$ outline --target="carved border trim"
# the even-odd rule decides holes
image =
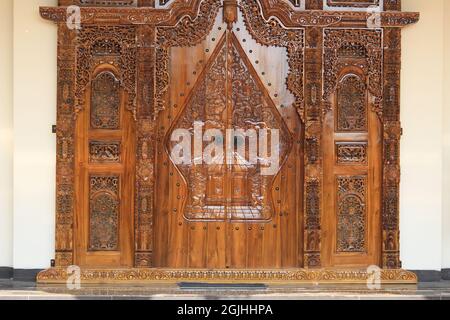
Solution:
[[[264,46],[271,46],[284,47],[287,49],[289,69],[289,73],[286,80],[287,86],[296,99],[295,106],[302,118],[303,116],[303,81],[304,29],[286,29],[278,20],[272,17],[266,21],[262,15],[261,9],[257,2],[253,0],[241,0],[240,7],[244,17],[244,22],[253,39],[258,43]]]
[[[402,134],[402,130],[400,120],[400,80],[401,58],[401,31],[398,29],[389,28],[384,30],[384,70],[383,125],[384,129],[383,150],[383,162],[382,227],[382,262],[383,268],[401,268],[399,241],[400,233],[399,218],[400,162],[400,139]]]
[[[328,284],[339,283],[367,284],[371,276],[366,270],[353,269],[345,270],[322,269],[314,270],[299,269],[285,270],[182,270],[159,269],[81,269],[81,281],[87,283],[116,283],[124,282],[128,283],[133,282],[186,282],[192,281],[215,282],[233,282],[237,281],[254,282],[277,282],[320,283]],[[382,270],[380,276],[382,284],[417,284],[417,277],[414,273],[403,270]],[[37,280],[40,283],[66,283],[69,276],[66,269],[62,268],[53,268],[39,273]]]
[[[201,0],[193,0],[191,5],[181,2],[179,6],[173,7],[169,10],[149,8],[103,8],[85,7],[81,8],[81,18],[82,24],[104,23],[127,24],[146,24],[162,26],[172,26],[176,23],[177,19],[183,16],[189,16],[192,20],[196,15],[198,6]],[[296,11],[286,3],[279,0],[274,0],[270,2],[267,0],[260,0],[266,21],[272,17],[276,17],[287,27],[323,26],[324,27],[333,25],[338,26],[352,25],[367,26],[367,21],[371,14],[366,12],[350,11],[326,11],[316,10]],[[416,23],[419,19],[420,14],[416,13],[393,11],[380,12],[381,20],[381,27],[402,27]],[[65,23],[67,17],[67,7],[40,7],[40,13],[42,18],[55,22]]]
[[[199,43],[205,39],[212,29],[221,4],[221,0],[201,0],[198,14],[193,20],[189,15],[180,20],[175,27],[156,27],[156,57],[155,90],[154,118],[155,120],[160,112],[166,109],[167,102],[166,97],[169,86],[169,48],[179,46],[193,46]]]
[[[74,176],[75,162],[74,164],[75,148],[75,120],[74,116],[75,110],[76,70],[76,50],[77,32],[68,30],[65,25],[61,24],[58,27],[58,53],[57,58],[58,80],[57,103],[57,129],[56,190],[56,245],[55,264],[58,266],[68,266],[73,264],[73,249],[74,201],[75,192],[74,187],[75,180]]]

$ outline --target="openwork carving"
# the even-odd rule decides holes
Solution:
[[[336,127],[339,132],[362,132],[367,131],[368,127],[367,125],[368,119],[366,87],[359,77],[354,75],[348,75],[340,81],[337,90],[337,123]]]
[[[132,26],[86,26],[79,31],[78,40],[76,87],[76,111],[83,109],[85,104],[85,91],[87,86],[91,80],[91,75],[97,66],[109,62],[118,67],[122,86],[128,95],[127,108],[135,115],[136,109],[136,27]],[[102,74],[102,78],[106,78],[108,74]],[[103,60],[108,57],[107,61]],[[104,99],[108,98],[105,95]]]
[[[359,70],[368,77],[368,89],[373,96],[377,99],[376,111],[383,112],[379,109],[382,98],[382,30],[349,29],[325,29],[324,34],[324,98],[326,101],[335,90],[339,79],[339,73],[343,70],[352,66]]]
[[[241,0],[241,6],[247,28],[254,39],[260,44],[267,46],[272,46],[285,47],[287,50],[289,67],[290,71],[286,82],[288,88],[296,98],[296,107],[301,115],[303,114],[303,82],[298,80],[303,79],[303,61],[304,39],[304,29],[290,30],[285,28],[279,23],[277,19],[273,18],[266,21],[261,14],[261,9],[257,1],[247,0]]]
[[[349,177],[339,176],[337,179],[337,232],[336,251],[341,253],[350,252],[364,252],[366,247],[366,207],[367,179],[365,176]]]
[[[111,142],[93,141],[89,142],[89,161],[92,163],[119,163],[121,154],[121,142]]]
[[[363,164],[367,164],[367,154],[368,156],[367,147],[367,142],[353,143],[339,142],[341,143],[336,143],[336,162],[341,165],[350,164],[354,165]]]
[[[118,234],[120,207],[119,194],[119,186],[120,180],[118,176],[90,176],[90,202],[89,206],[90,214],[89,226],[90,224],[89,237],[89,251],[116,251],[118,248]]]
[[[91,129],[120,129],[120,109],[121,105],[120,92],[120,81],[110,72],[103,72],[98,75],[95,78],[92,82],[91,97]]]
[[[157,28],[156,70],[156,93],[155,110],[154,115],[157,116],[159,112],[165,110],[167,102],[166,95],[169,85],[169,75],[168,71],[169,57],[168,51],[170,47],[177,46],[193,46],[204,40],[211,30],[221,4],[221,0],[205,0],[201,3],[197,17],[193,21],[189,16],[185,17],[174,27],[161,27]]]

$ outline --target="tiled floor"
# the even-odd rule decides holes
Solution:
[[[232,288],[228,287],[218,288],[181,288],[177,285],[161,284],[134,286],[84,286],[79,290],[70,290],[65,286],[41,286],[34,283],[0,280],[0,300],[9,300],[13,299],[26,300],[65,300],[92,299],[123,300],[127,299],[164,300],[195,299],[199,300],[208,299],[231,299],[236,300],[243,299],[274,300],[278,299],[291,300],[343,299],[347,300],[374,299],[405,299],[420,300],[429,299],[440,300],[445,299],[450,301],[450,281],[427,283],[421,283],[417,286],[384,286],[379,290],[369,290],[364,286],[341,285],[337,286],[318,286],[270,285],[265,288],[260,286],[255,288]]]

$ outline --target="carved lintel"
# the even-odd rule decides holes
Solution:
[[[173,26],[176,22],[175,17],[187,16],[192,20],[196,15],[200,0],[194,0],[190,6],[185,2],[180,2],[180,7],[173,7],[171,11],[163,9],[145,8],[105,8],[85,7],[81,8],[81,24],[105,23],[126,24],[147,24],[161,26]],[[288,6],[282,10],[277,6],[280,4],[263,4],[263,12],[265,17],[277,17],[285,26],[290,27],[320,26],[324,27],[329,26],[341,26],[351,24],[356,24],[362,26],[367,26],[367,21],[371,14],[366,12],[348,11],[296,11]],[[417,13],[388,11],[380,13],[381,17],[381,27],[403,27],[418,22],[420,14]],[[41,7],[40,10],[41,17],[47,20],[60,23],[65,23],[67,19],[67,7]],[[272,1],[275,2],[282,0]]]

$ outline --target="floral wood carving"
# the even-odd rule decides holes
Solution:
[[[58,58],[57,62],[58,74],[57,107],[57,157],[56,204],[56,247],[55,262],[57,266],[68,266],[73,264],[73,234],[74,212],[74,198],[75,194],[74,187],[74,156],[75,152],[74,139],[74,133],[75,121],[73,116],[75,108],[76,45],[76,32],[67,30],[66,25],[58,26]]]
[[[367,213],[366,209],[367,203],[367,178],[363,176],[350,177],[340,176],[337,179],[337,221],[337,234],[336,251],[340,253],[357,252],[365,252],[366,248],[366,217]]]
[[[120,81],[110,72],[102,72],[93,79],[92,84],[91,107],[90,123],[92,129],[119,129],[120,125],[120,109],[121,105],[120,92]]]
[[[92,81],[94,68],[102,63],[112,63],[118,72],[117,76],[128,97],[127,106],[137,117],[136,192],[136,242],[135,267],[150,267],[152,263],[152,224],[154,204],[154,169],[156,142],[155,123],[159,110],[164,107],[168,83],[168,52],[171,46],[193,45],[203,40],[212,26],[222,1],[211,0],[174,1],[166,10],[147,7],[82,7],[82,30],[69,32],[65,24],[67,16],[66,8],[41,8],[42,17],[59,23],[58,30],[58,106],[57,131],[56,234],[56,266],[67,266],[73,264],[74,190],[74,139],[75,115],[85,104],[85,90]],[[320,228],[322,175],[321,142],[321,113],[327,109],[327,98],[336,91],[346,59],[361,61],[360,70],[369,91],[379,102],[375,107],[383,122],[383,165],[382,226],[383,230],[382,261],[383,268],[400,268],[399,249],[399,224],[400,138],[402,130],[400,124],[400,27],[417,22],[419,14],[400,12],[400,0],[383,0],[385,12],[381,12],[381,30],[368,30],[366,24],[369,13],[353,11],[337,12],[321,10],[323,1],[305,0],[306,8],[314,11],[297,10],[283,0],[242,0],[240,4],[249,30],[259,43],[267,45],[285,46],[290,53],[291,78],[298,82],[287,81],[295,96],[305,127],[305,208],[304,247],[306,267],[320,266]],[[362,159],[363,149],[348,145],[340,145],[340,161],[356,164],[357,158]],[[98,145],[92,148],[104,162],[114,154],[115,147]],[[126,276],[118,273],[114,277]]]
[[[118,249],[119,237],[118,233],[120,209],[119,192],[120,177],[116,176],[104,177],[106,176],[90,176],[90,219],[89,223],[90,227],[89,234],[89,251],[115,251]]]
[[[157,27],[156,71],[156,96],[154,117],[161,111],[165,110],[167,102],[166,95],[169,85],[169,74],[168,70],[169,58],[169,48],[175,46],[193,46],[204,40],[211,30],[221,4],[221,0],[205,0],[201,2],[198,14],[194,19],[188,16],[181,19],[175,27]]]
[[[340,81],[337,90],[337,130],[340,132],[366,132],[368,129],[368,118],[367,105],[366,86],[357,75],[348,75]]]
[[[127,108],[136,116],[136,27],[132,26],[91,26],[84,27],[79,31],[77,53],[76,110],[78,112],[85,107],[85,91],[91,80],[91,75],[96,67],[102,64],[111,62],[118,67],[122,86],[128,94]]]
[[[299,79],[303,79],[303,61],[304,39],[304,30],[300,29],[296,30],[289,30],[283,27],[276,19],[272,18],[266,21],[261,14],[261,9],[259,5],[256,1],[248,0],[241,0],[241,6],[243,13],[246,26],[253,38],[260,44],[267,46],[271,46],[286,47],[288,54],[289,66],[290,70],[286,81],[288,89],[293,93],[296,99],[296,109],[299,110],[299,114],[303,115],[303,82]]]

